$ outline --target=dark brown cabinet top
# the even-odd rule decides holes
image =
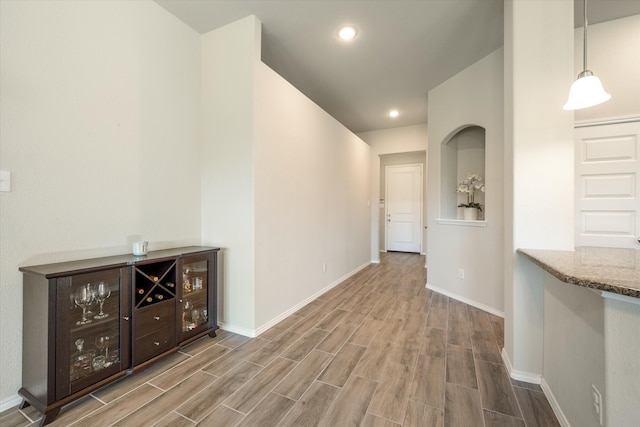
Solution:
[[[89,259],[31,266],[26,266],[18,268],[21,272],[42,275],[48,279],[52,278],[72,275],[98,269],[106,269],[157,261],[167,258],[173,258],[185,255],[196,255],[194,254],[220,250],[215,247],[190,246],[188,247],[174,248],[155,251],[150,251],[147,255],[137,256],[130,254],[118,255]]]

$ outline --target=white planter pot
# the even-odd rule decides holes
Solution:
[[[465,209],[464,207],[464,220],[478,220],[479,210],[476,208],[470,208],[466,207]]]

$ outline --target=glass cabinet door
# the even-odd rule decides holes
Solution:
[[[180,295],[177,315],[179,328],[178,335],[178,341],[180,342],[185,340],[209,329],[210,320],[209,318],[211,305],[210,286],[211,256],[202,255],[183,258],[180,264],[179,275],[180,285],[178,290]]]
[[[56,385],[56,398],[61,398],[100,381],[129,367],[129,347],[128,343],[129,329],[128,291],[130,268],[121,268],[76,275],[57,279],[56,356],[57,360]]]

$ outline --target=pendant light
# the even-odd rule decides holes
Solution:
[[[577,79],[571,86],[568,100],[563,108],[566,110],[574,110],[586,108],[600,104],[610,99],[611,95],[604,90],[599,78],[594,75],[593,72],[587,69],[587,7],[586,0],[583,0],[584,16],[583,43],[583,71],[579,73]]]

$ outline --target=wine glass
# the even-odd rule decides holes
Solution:
[[[98,283],[95,298],[98,302],[100,306],[100,312],[94,316],[94,319],[101,319],[105,318],[109,316],[109,314],[103,312],[103,307],[105,300],[109,297],[111,293],[110,289],[108,285],[101,281]]]
[[[87,318],[87,310],[94,302],[94,294],[89,291],[87,287],[81,287],[74,295],[74,300],[75,304],[83,310],[82,316],[81,320],[77,321],[76,324],[79,325],[87,324],[92,322],[92,320]]]
[[[108,358],[109,347],[111,338],[108,334],[103,336],[98,336],[96,339],[95,343],[97,348],[105,351],[105,358]]]
[[[198,325],[198,322],[200,318],[200,311],[197,309],[195,308],[192,310],[191,317],[193,325],[191,326],[195,329]]]
[[[96,297],[96,287],[95,285],[91,283],[87,283],[86,286],[87,292],[93,295],[95,301]],[[92,304],[88,307],[87,314],[87,315],[91,315],[92,314],[91,307],[94,304]]]

